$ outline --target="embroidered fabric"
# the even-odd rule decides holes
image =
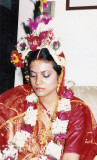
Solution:
[[[75,153],[80,154],[80,160],[93,160],[97,152],[97,130],[96,126],[94,122],[93,116],[87,105],[84,102],[77,98],[73,97],[71,100],[71,110],[69,113],[69,122],[67,130],[67,136],[65,140],[64,153]],[[0,146],[0,150],[3,150],[6,146],[12,139],[14,135],[17,131],[20,131],[23,125],[23,118],[25,114],[26,109],[25,108],[26,102],[25,97],[30,93],[30,89],[29,85],[22,85],[24,86],[19,86],[6,92],[0,96]],[[40,126],[37,125],[33,133],[30,138],[29,137],[23,148],[21,153],[19,153],[18,160],[23,159],[27,160],[40,154],[44,154],[45,145],[39,143],[39,138],[38,140],[36,134],[37,136],[38,127]],[[50,135],[47,135],[48,141],[51,141],[54,137]],[[41,127],[41,128],[45,130],[45,126],[43,123]]]

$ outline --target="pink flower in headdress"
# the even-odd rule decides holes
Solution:
[[[36,17],[34,21],[36,21],[38,24],[41,20],[41,15],[37,17]]]
[[[12,157],[8,157],[3,160],[14,160],[14,158]]]
[[[43,3],[43,12],[44,12],[46,8],[47,8],[49,3],[52,3],[49,1],[45,3]]]
[[[36,36],[34,36],[33,39],[29,44],[31,50],[34,51],[38,48],[37,47],[41,45],[41,41],[40,37]]]
[[[50,29],[47,31],[41,32],[40,37],[42,41],[42,45],[45,45],[43,46],[48,45],[49,45],[53,39],[54,37],[53,31]]]
[[[20,67],[24,68],[24,63],[23,62],[22,55],[17,52],[19,51],[12,51],[11,56],[11,63],[13,63],[16,67]]]
[[[30,30],[32,31],[37,29],[38,23],[36,20],[34,21],[33,22],[31,18],[28,19]]]
[[[31,31],[36,30],[38,26],[38,24],[39,24],[41,20],[41,16],[40,16],[36,17],[36,18],[33,22],[31,18],[28,19],[29,26]]]
[[[34,51],[37,49],[37,45],[32,43],[29,43],[30,48],[33,52]]]
[[[58,41],[54,41],[53,44],[54,46],[58,45]]]
[[[44,22],[44,24],[48,24],[51,19],[52,21],[52,17],[49,15],[48,15],[47,11],[43,17],[42,16],[41,22]]]
[[[32,35],[28,35],[25,39],[29,40],[28,41],[28,42],[32,42],[33,40],[33,35],[31,34]]]
[[[40,39],[46,39],[47,35],[48,35],[48,31],[44,31],[40,33]]]
[[[60,45],[59,41],[54,41],[53,44],[53,49],[56,50],[60,47]]]
[[[24,43],[20,43],[20,47],[21,51],[25,50],[26,44]]]
[[[37,36],[34,36],[33,39],[34,44],[36,44],[38,46],[42,45],[41,44],[41,38]]]

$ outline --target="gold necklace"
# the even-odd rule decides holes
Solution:
[[[52,124],[52,119],[55,119],[56,113],[57,108],[58,100],[57,101],[55,104],[52,114],[50,118],[49,124],[47,128],[43,128],[44,126],[43,127],[43,122],[41,118],[41,112],[45,111],[46,115],[47,113],[47,111],[43,110],[43,107],[42,109],[40,102],[39,104],[39,100],[37,104],[38,108],[37,106],[38,110],[38,122],[39,126],[38,131],[38,135],[39,141],[41,145],[45,145],[47,143],[48,139],[48,138],[51,134],[51,130],[52,126],[51,128]]]

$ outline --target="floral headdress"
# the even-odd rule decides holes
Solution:
[[[30,51],[34,51],[38,49],[47,48],[57,64],[63,66],[65,66],[65,58],[63,53],[61,49],[61,46],[60,41],[55,38],[54,31],[51,27],[52,25],[52,18],[45,10],[48,5],[51,2],[47,2],[47,0],[40,0],[40,7],[41,15],[37,17],[36,18],[33,22],[33,20],[29,18],[28,21],[31,32],[32,33],[28,35],[20,40],[17,44],[17,50],[13,51],[12,50],[11,57],[11,63],[13,63],[16,67],[20,67],[24,68],[24,61],[29,52]]]

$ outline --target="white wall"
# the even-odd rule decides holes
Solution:
[[[56,0],[55,15],[56,28],[58,33],[62,40],[62,44],[63,48],[66,58],[67,62],[66,73],[66,79],[74,81],[76,85],[81,86],[97,86],[97,11],[96,9],[88,10],[80,10],[66,11],[66,0]],[[18,38],[22,36],[23,32],[21,28],[21,21],[27,21],[27,20],[33,12],[33,6],[31,9],[32,2],[29,0],[20,0],[19,18],[18,37]]]
[[[94,10],[78,10],[66,11],[66,4],[65,0],[56,0],[56,10],[55,15],[57,27],[58,31],[59,29],[59,34],[62,39],[62,43],[64,48],[64,52],[66,56],[67,62],[66,79],[69,79],[75,81],[75,84],[81,86],[97,86],[97,10],[93,9]]]

